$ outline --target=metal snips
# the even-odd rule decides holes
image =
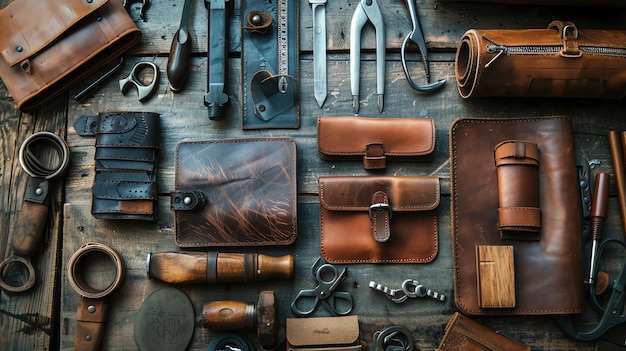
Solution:
[[[385,55],[386,43],[385,28],[382,14],[379,7],[377,0],[361,0],[357,6],[352,18],[350,33],[350,68],[351,90],[355,113],[358,113],[359,107],[360,51],[361,33],[364,26],[369,20],[374,27],[376,35],[376,61],[377,89],[379,112],[383,112],[384,100],[385,74]]]
[[[416,0],[407,0],[407,3],[412,23],[412,29],[405,38],[401,48],[401,57],[403,68],[407,81],[411,87],[413,89],[420,92],[431,92],[442,88],[446,83],[447,79],[444,78],[434,83],[430,83],[430,74],[426,44],[419,20],[417,11]],[[416,44],[421,54],[428,85],[417,85],[411,78],[407,65],[406,58],[408,45],[412,43]]]

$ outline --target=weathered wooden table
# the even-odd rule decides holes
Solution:
[[[317,180],[320,175],[367,175],[360,162],[329,162],[319,159],[316,149],[316,123],[318,115],[353,115],[349,73],[350,20],[358,1],[332,0],[327,3],[328,96],[322,109],[313,97],[312,12],[307,0],[299,0],[300,88],[300,129],[243,131],[241,127],[240,28],[241,23],[240,4],[237,0],[230,24],[230,91],[232,103],[223,122],[209,121],[203,99],[207,89],[207,12],[202,1],[193,1],[193,47],[192,72],[185,90],[175,95],[168,88],[165,72],[172,37],[178,26],[182,1],[153,0],[147,11],[146,23],[138,17],[138,3],[132,5],[132,16],[144,34],[140,43],[130,52],[122,71],[85,103],[77,104],[66,94],[33,113],[19,113],[5,87],[0,83],[0,194],[0,252],[7,256],[26,181],[16,157],[21,141],[36,131],[52,131],[65,137],[71,149],[71,163],[62,189],[55,193],[45,242],[33,258],[38,277],[35,288],[23,294],[0,293],[0,350],[24,350],[72,349],[78,294],[69,286],[66,269],[69,258],[84,242],[95,241],[109,245],[118,251],[128,265],[125,282],[112,298],[103,350],[136,350],[133,334],[135,316],[147,294],[166,284],[146,278],[146,255],[150,252],[179,250],[174,243],[173,214],[169,208],[169,191],[173,189],[175,148],[180,141],[283,135],[294,137],[297,143],[298,233],[297,242],[287,247],[256,248],[229,251],[258,252],[273,255],[292,254],[295,259],[295,278],[290,281],[275,281],[246,284],[188,285],[178,286],[192,299],[195,309],[196,328],[189,349],[204,350],[216,332],[203,328],[200,320],[203,303],[225,299],[255,302],[260,290],[272,289],[277,293],[282,329],[287,317],[294,317],[288,306],[300,289],[313,287],[309,269],[319,254],[319,208]],[[458,94],[454,78],[454,59],[457,42],[468,28],[542,28],[555,19],[573,20],[580,28],[626,29],[625,11],[613,9],[501,5],[424,0],[417,1],[419,15],[428,45],[433,79],[448,78],[447,87],[433,95],[421,95],[408,88],[399,57],[400,46],[410,27],[408,11],[404,0],[380,0],[387,31],[385,112],[378,112],[375,84],[374,32],[367,26],[363,34],[360,116],[385,117],[430,117],[435,120],[437,144],[434,160],[422,163],[390,162],[386,175],[435,175],[441,178],[442,196],[439,208],[439,254],[432,263],[401,265],[351,265],[343,288],[355,297],[354,314],[359,316],[362,338],[371,350],[373,333],[391,324],[409,327],[419,350],[434,349],[440,342],[445,324],[454,311],[450,226],[449,126],[457,117],[502,117],[566,115],[573,119],[577,154],[601,161],[594,171],[612,171],[606,132],[626,129],[624,102],[571,99],[490,98],[463,100]],[[153,222],[95,220],[90,213],[91,187],[94,177],[94,139],[79,137],[71,125],[80,115],[93,115],[106,110],[148,111],[161,113],[162,149],[159,153],[159,221]],[[483,324],[508,333],[527,344],[549,350],[592,350],[594,342],[579,342],[567,337],[549,316],[475,318]],[[132,92],[121,96],[117,82],[138,61],[156,62],[161,71],[158,93],[142,104]],[[431,299],[413,300],[397,305],[367,287],[370,280],[393,286],[408,278],[414,278],[449,297],[444,303]],[[623,237],[614,187],[612,183],[606,236]],[[416,78],[424,75],[418,55],[413,67]],[[607,265],[614,270],[622,264],[618,253]],[[588,324],[597,316],[590,312]],[[315,315],[328,315],[322,308]],[[537,296],[551,293],[537,290]]]

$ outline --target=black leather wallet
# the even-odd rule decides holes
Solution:
[[[95,169],[96,173],[92,190],[92,213],[95,218],[156,220],[157,186],[157,154],[160,147],[160,123],[159,114],[148,112],[116,112],[102,112],[95,116],[80,116],[74,124],[74,128],[80,136],[96,136]]]

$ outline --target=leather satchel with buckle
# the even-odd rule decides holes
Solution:
[[[440,198],[440,189],[438,176],[321,176],[319,180],[321,222],[321,253],[325,260],[332,263],[427,263],[434,259],[438,250],[438,240],[437,209]]]

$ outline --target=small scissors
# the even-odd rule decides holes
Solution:
[[[334,291],[347,277],[347,268],[344,268],[340,274],[335,266],[326,263],[320,265],[321,258],[318,258],[312,267],[312,277],[316,280],[318,284],[315,289],[306,289],[299,292],[291,305],[291,309],[297,316],[304,317],[311,315],[321,302],[334,316],[342,315],[347,315],[352,311],[353,305],[353,300],[350,293],[341,291]],[[314,297],[314,302],[312,308],[305,310],[300,309],[299,305],[306,304]],[[338,305],[345,305],[347,303],[347,309],[340,309]],[[345,300],[346,303],[338,303],[338,300]]]
[[[134,85],[137,89],[138,93],[139,101],[143,101],[150,97],[156,90],[159,79],[159,70],[156,64],[147,61],[143,61],[135,64],[132,69],[129,75],[125,78],[119,80],[119,84],[122,94],[125,94],[126,90],[129,85]],[[141,80],[138,75],[142,70],[146,68],[145,66],[153,71],[153,76],[151,81],[148,85],[143,84]]]
[[[421,92],[431,92],[442,88],[446,83],[447,79],[444,78],[434,83],[430,83],[430,72],[428,64],[426,43],[419,21],[415,0],[407,0],[407,3],[409,10],[413,28],[405,38],[401,48],[401,59],[405,75],[410,86],[415,90]],[[421,54],[427,80],[429,84],[423,85],[418,85],[413,82],[408,69],[406,61],[406,53],[408,44],[411,42],[417,46]]]

